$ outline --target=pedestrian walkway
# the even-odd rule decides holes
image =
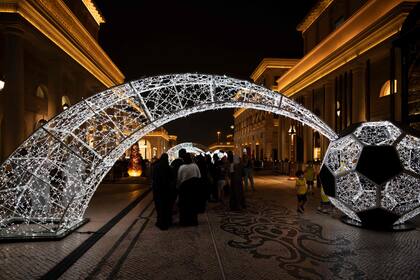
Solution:
[[[323,214],[316,211],[319,201],[319,194],[310,197],[304,214],[297,214],[293,182],[286,177],[265,175],[256,177],[256,191],[247,193],[247,210],[240,212],[230,212],[224,205],[210,204],[207,213],[199,215],[199,226],[183,228],[176,225],[167,231],[161,231],[155,227],[155,213],[150,193],[143,199],[69,268],[62,274],[61,279],[337,279],[420,279],[420,219],[415,220],[417,230],[405,232],[381,232],[362,229],[346,225],[339,221],[339,213]],[[0,244],[0,279],[21,279],[38,278],[53,268],[61,259],[90,235],[75,233],[60,242]],[[113,196],[133,200],[142,191],[136,190],[136,194],[130,192],[98,196],[89,209],[88,216],[99,217],[79,230],[79,232],[102,225],[121,208],[112,203]]]

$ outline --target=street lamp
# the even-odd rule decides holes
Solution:
[[[218,141],[218,144],[220,144],[220,136],[221,132],[219,131],[217,131],[217,135],[218,139],[217,137]]]
[[[294,135],[296,135],[296,130],[295,125],[291,124],[289,130],[288,129],[288,133],[291,137],[290,150],[290,159],[289,172],[289,176],[294,176],[295,168],[294,164],[295,158],[295,150],[294,139]]]

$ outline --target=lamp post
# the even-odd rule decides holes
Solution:
[[[217,137],[218,141],[217,139],[218,144],[220,144],[220,136],[221,132],[219,131],[217,131],[217,135],[218,139]]]
[[[293,176],[295,172],[295,149],[294,140],[296,133],[296,129],[294,124],[291,124],[289,129],[288,132],[291,138],[290,148],[291,152],[290,157],[289,176]]]

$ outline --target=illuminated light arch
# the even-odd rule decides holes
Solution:
[[[34,132],[0,167],[0,237],[63,236],[82,222],[85,211],[98,185],[120,156],[133,144],[146,134],[171,121],[195,113],[210,110],[228,108],[246,108],[262,110],[289,117],[305,124],[332,140],[337,138],[336,133],[312,112],[283,95],[249,82],[223,76],[199,74],[175,74],[146,78],[126,83],[109,89],[85,99],[64,111]]]
[[[203,145],[196,143],[189,142],[185,142],[176,145],[170,148],[166,153],[168,154],[169,160],[170,161],[172,161],[178,157],[178,151],[182,149],[186,149],[187,153],[200,154],[206,153],[205,152],[209,149]]]

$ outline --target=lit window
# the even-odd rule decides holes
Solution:
[[[47,98],[47,88],[45,86],[41,85],[37,87],[36,92],[36,96],[39,98],[43,99]]]
[[[338,100],[336,103],[336,111],[337,117],[340,117],[341,111],[340,103]]]
[[[319,147],[315,147],[313,150],[313,157],[314,161],[318,161],[321,160],[321,148]]]
[[[379,97],[382,97],[387,96],[391,94],[391,87],[390,80],[389,80],[385,82],[381,88]],[[397,93],[397,80],[394,80],[394,92]]]
[[[62,96],[61,101],[62,106],[63,110],[65,110],[69,108],[69,106],[71,106],[70,100],[68,96]]]

